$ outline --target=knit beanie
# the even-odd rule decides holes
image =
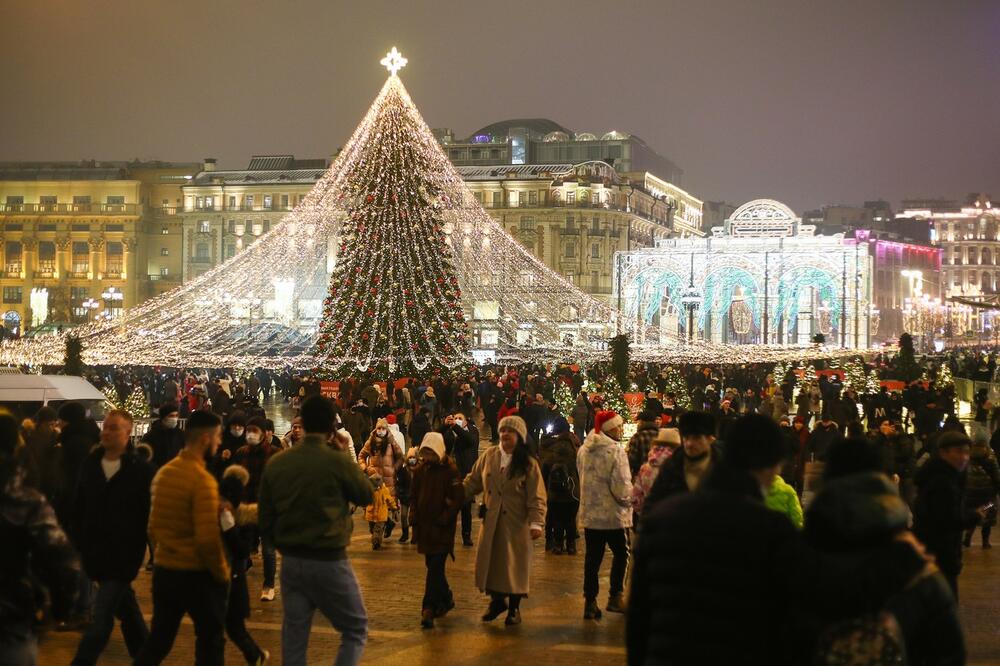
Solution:
[[[498,425],[498,431],[506,427],[513,430],[519,434],[523,442],[527,442],[527,427],[526,422],[520,417],[515,415],[511,415],[503,418]]]
[[[598,411],[595,417],[595,430],[606,434],[609,430],[625,425],[622,417],[612,410]]]

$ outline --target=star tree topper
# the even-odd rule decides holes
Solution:
[[[394,45],[391,50],[380,62],[389,72],[391,75],[395,76],[400,68],[405,67],[408,62],[407,58],[404,58]]]

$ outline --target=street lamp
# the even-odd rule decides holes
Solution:
[[[105,302],[110,304],[106,306],[109,311],[107,319],[110,319],[117,315],[120,310],[124,296],[123,292],[112,286],[110,287],[101,294]]]

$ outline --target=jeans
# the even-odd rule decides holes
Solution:
[[[92,623],[83,634],[72,662],[73,666],[95,665],[114,629],[114,621],[116,617],[120,620],[122,632],[129,655],[134,658],[141,649],[149,634],[146,624],[129,581],[117,580],[106,580],[98,583],[98,588],[95,600]]]
[[[150,634],[134,662],[134,666],[155,665],[161,663],[170,652],[184,614],[189,614],[193,622],[196,637],[195,652],[195,662],[197,666],[223,664],[224,654],[224,622],[229,587],[214,580],[207,571],[190,571],[170,570],[156,565],[153,575],[153,614]]]
[[[602,530],[586,528],[584,532],[586,547],[584,570],[584,595],[586,599],[592,600],[597,598],[599,590],[598,574],[603,560],[606,546],[611,549],[613,556],[610,577],[610,595],[614,596],[623,592],[629,556],[629,551],[625,529]]]
[[[268,544],[261,539],[259,529],[256,524],[252,524],[241,527],[241,536],[245,541],[251,545],[251,550],[255,552],[259,545],[260,549],[263,568],[263,581],[262,586],[265,588],[273,588],[275,585],[276,567],[276,551],[273,545]]]
[[[283,617],[282,634],[282,663],[288,666],[304,666],[307,662],[308,643],[314,611],[318,608],[336,630],[342,634],[335,666],[352,666],[360,662],[367,639],[367,614],[356,577],[349,560],[321,561],[284,555],[280,577],[282,590]]]
[[[452,600],[452,593],[446,578],[445,570],[448,554],[443,552],[435,554],[425,554],[426,575],[425,584],[425,591],[422,602],[422,609],[445,610]]]
[[[404,535],[409,535],[409,520],[408,522],[409,505],[400,501],[400,508],[401,528]]]

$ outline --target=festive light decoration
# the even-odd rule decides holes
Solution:
[[[129,413],[135,418],[146,418],[150,416],[149,403],[143,390],[140,386],[136,386],[132,392],[122,405],[121,408]]]
[[[943,362],[938,370],[936,378],[934,383],[934,387],[939,390],[943,390],[954,386],[954,378],[950,367],[947,361]]]
[[[395,46],[393,46],[390,52],[379,62],[389,71],[390,75],[395,76],[400,69],[406,66],[408,60],[400,54]]]
[[[800,364],[796,385],[796,389],[800,392],[807,390],[818,383],[818,377],[815,366],[812,363],[804,366]]]
[[[571,414],[576,402],[571,390],[568,384],[561,380],[557,380],[554,392],[554,399],[558,408],[560,413],[566,418]]]
[[[679,370],[674,367],[667,367],[665,370],[666,374],[665,379],[665,393],[673,393],[675,397],[675,405],[679,408],[685,410],[691,409],[691,399],[687,383]]]
[[[866,393],[867,389],[867,374],[863,363],[857,359],[851,359],[846,365],[844,369],[844,376],[843,385],[845,389],[850,389],[859,395]]]

